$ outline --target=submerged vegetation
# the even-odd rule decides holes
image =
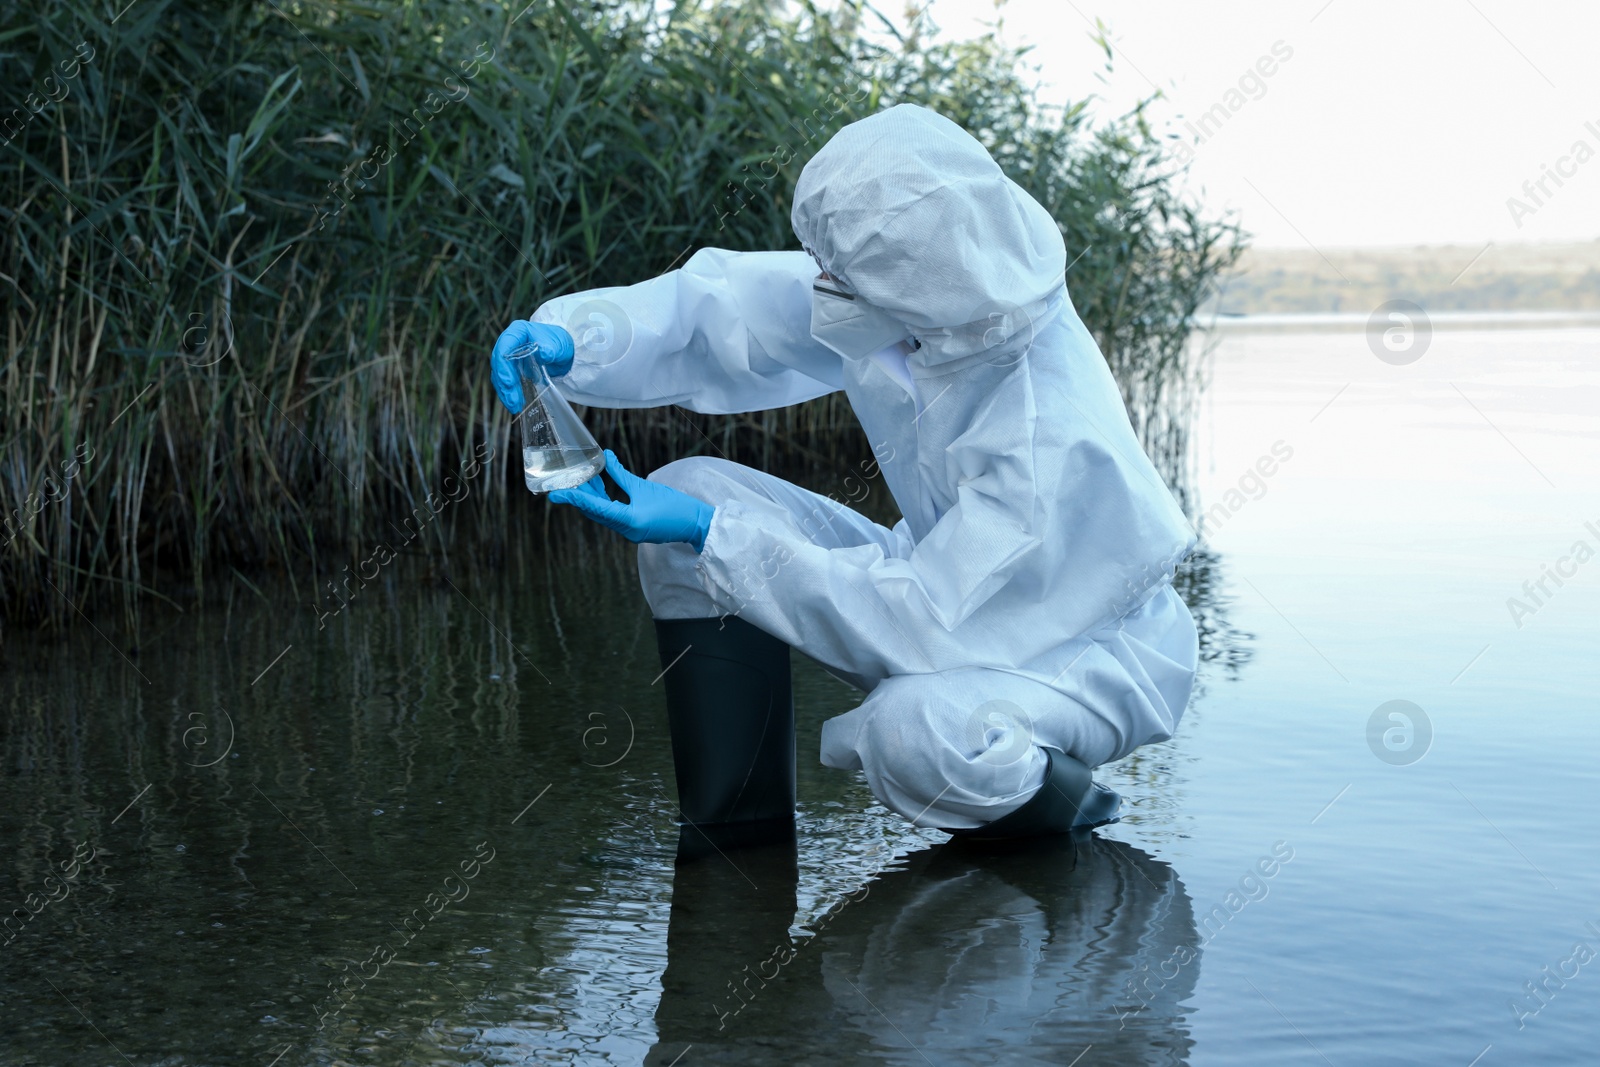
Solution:
[[[1137,114],[1113,119],[1038,105],[1027,85],[1024,56],[990,38],[961,44],[894,35],[871,8],[854,4],[566,2],[143,0],[0,0],[4,109],[0,114],[0,284],[6,292],[0,467],[0,611],[11,620],[59,621],[92,600],[134,607],[142,595],[187,594],[229,569],[337,570],[448,490],[444,482],[473,457],[494,451],[454,512],[475,518],[458,532],[434,523],[416,541],[439,554],[464,535],[492,542],[504,533],[509,488],[522,482],[506,446],[509,421],[487,385],[486,352],[501,328],[554,294],[652,277],[703,247],[793,248],[788,197],[802,164],[838,126],[897,102],[927,103],[970,128],[1061,224],[1069,251],[1069,290],[1106,354],[1147,447],[1171,471],[1179,461],[1193,370],[1184,356],[1189,317],[1237,254],[1239,233],[1178,196],[1162,145]],[[841,395],[780,411],[712,418],[672,409],[587,413],[592,429],[638,467],[709,449],[767,467],[846,468],[869,452]]]

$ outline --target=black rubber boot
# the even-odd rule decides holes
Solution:
[[[1067,833],[1105,824],[1115,817],[1120,806],[1120,797],[1113,789],[1093,781],[1091,770],[1080,761],[1057,750],[1046,747],[1044,751],[1048,762],[1044,783],[1038,792],[1018,809],[982,827],[946,830],[959,839],[978,841],[1003,840]]]
[[[730,616],[719,619],[656,620],[681,815],[689,824],[702,825],[775,821],[777,825],[793,820],[796,795],[795,732],[788,645],[743,620]]]

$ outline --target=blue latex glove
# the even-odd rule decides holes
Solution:
[[[551,502],[574,505],[587,517],[637,543],[664,543],[687,542],[698,552],[702,551],[714,512],[713,507],[679,490],[638,477],[627,470],[610,450],[605,450],[606,470],[629,497],[627,504],[609,498],[598,475],[580,487],[551,492]]]
[[[562,327],[525,321],[516,321],[503,332],[495,344],[491,358],[491,376],[494,387],[504,405],[515,413],[520,413],[523,406],[520,378],[513,359],[531,348],[535,359],[554,377],[565,375],[571,368],[574,356],[574,343],[570,334]]]

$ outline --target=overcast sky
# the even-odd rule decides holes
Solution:
[[[1101,95],[1107,109],[1124,109],[1157,86],[1167,95],[1153,114],[1195,146],[1190,182],[1207,205],[1236,209],[1260,247],[1318,247],[1571,241],[1600,239],[1600,4],[1593,0],[1227,0],[1199,3],[1172,0],[1008,0],[1000,10],[1004,38],[1030,45],[1051,99]],[[932,17],[948,35],[971,36],[997,16],[993,0],[931,0]],[[1107,22],[1118,58],[1112,76],[1103,81],[1103,56],[1087,37],[1095,17]],[[1199,144],[1184,125],[1220,104]],[[1564,175],[1529,194],[1522,184],[1540,180],[1546,165]],[[1254,82],[1249,76],[1265,56],[1271,75]]]

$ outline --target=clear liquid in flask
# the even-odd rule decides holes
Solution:
[[[530,352],[517,353],[524,405],[519,417],[523,447],[525,483],[530,492],[538,494],[577,487],[601,472],[606,464],[603,451]]]
[[[533,447],[525,445],[523,449],[525,481],[528,489],[535,494],[577,487],[596,475],[604,468],[604,455],[599,447]]]

